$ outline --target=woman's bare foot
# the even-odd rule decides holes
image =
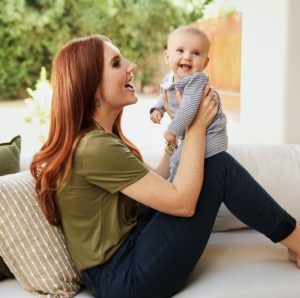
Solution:
[[[298,268],[300,269],[300,258],[296,257],[296,263]]]
[[[288,253],[289,259],[291,262],[295,262],[298,268],[300,269],[300,258],[298,258],[296,253],[290,249],[288,247]]]
[[[288,254],[289,260],[293,262],[297,262],[297,260],[296,253],[290,249],[288,247]]]
[[[300,226],[298,225],[294,231],[287,237],[283,240],[282,239],[281,244],[285,245],[288,249],[288,252],[289,260],[295,262],[298,268],[300,269]]]

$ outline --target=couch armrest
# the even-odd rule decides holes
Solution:
[[[28,170],[31,162],[32,160],[33,154],[28,152],[21,152],[20,161],[20,170],[23,171]]]

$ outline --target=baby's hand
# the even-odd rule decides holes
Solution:
[[[150,117],[152,121],[152,122],[160,124],[161,120],[163,116],[161,112],[159,110],[155,109],[150,115]]]
[[[173,134],[168,130],[166,130],[164,134],[164,136],[165,140],[169,143],[176,144],[177,142],[176,137],[177,136]]]

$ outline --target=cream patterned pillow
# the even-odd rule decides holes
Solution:
[[[63,235],[60,229],[49,224],[46,220],[38,204],[34,189],[34,181],[29,171],[28,171],[0,177],[0,254],[9,268],[16,278],[21,284],[23,288],[42,297],[71,297],[75,295],[79,289],[79,277],[67,251],[64,241]]]

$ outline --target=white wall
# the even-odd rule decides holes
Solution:
[[[288,19],[289,29],[287,33],[287,45],[288,43],[287,52],[286,75],[286,96],[288,104],[286,106],[285,115],[284,140],[289,143],[300,143],[300,20],[299,16],[300,12],[300,0],[291,0],[289,2],[287,19]]]
[[[251,143],[300,143],[300,78],[299,74],[300,66],[300,0],[242,0],[237,2],[239,10],[243,12],[241,86],[241,103],[240,124],[241,128]]]

